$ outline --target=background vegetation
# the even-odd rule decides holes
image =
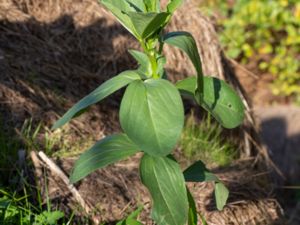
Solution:
[[[300,103],[300,30],[300,2],[296,0],[260,1],[262,0],[239,0],[230,5],[227,1],[221,0],[207,1],[201,6],[211,15],[217,13],[217,24],[221,26],[220,39],[228,56],[235,59],[244,64],[251,62],[256,64],[259,70],[259,74],[270,73],[273,77],[273,81],[271,86],[273,94],[292,98],[293,101]]]

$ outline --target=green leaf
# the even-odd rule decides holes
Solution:
[[[115,225],[141,225],[143,224],[138,221],[137,222],[137,218],[143,209],[143,206],[141,206],[139,207],[129,215],[126,219],[120,221]]]
[[[169,154],[175,146],[177,141],[180,136],[184,122],[184,114],[182,101],[179,93],[173,84],[166,80],[160,79],[149,79],[145,81],[134,81],[127,87],[121,103],[120,112],[120,120],[121,126],[130,139],[139,146],[141,150],[151,155],[162,156]]]
[[[196,43],[193,37],[190,33],[181,31],[179,32],[173,32],[169,33],[164,36],[164,42],[170,45],[177,47],[183,51],[188,55],[194,66],[196,70],[197,74],[197,85],[195,88],[196,92],[192,91],[201,99],[202,99],[203,91],[203,75],[201,61],[198,51]]]
[[[186,189],[183,175],[179,166],[175,161],[167,157],[155,157],[145,154],[141,160],[140,169],[140,173],[142,182],[148,189],[152,197],[153,202],[153,206],[151,216],[154,221],[159,225],[182,225],[186,224],[188,216],[188,204],[187,193]]]
[[[102,100],[106,97],[135,80],[140,79],[140,78],[139,74],[135,71],[125,71],[120,74],[114,77],[100,85],[100,86],[88,95],[86,96],[78,102],[64,114],[62,118],[61,118],[53,125],[52,129],[56,129],[62,126],[68,122],[74,117],[91,105],[96,103]]]
[[[165,72],[164,67],[166,63],[166,58],[163,56],[161,56],[157,58],[157,74],[162,78],[166,75]]]
[[[143,205],[140,206],[127,217],[129,218],[134,219],[138,219],[137,218],[140,214],[143,209]]]
[[[124,225],[143,225],[143,224],[135,219],[129,218],[127,220],[126,218],[125,224],[121,224]]]
[[[101,2],[108,10],[112,12],[112,13],[125,28],[136,37],[137,37],[137,35],[134,27],[131,20],[127,14],[125,13],[132,11],[136,12],[136,8],[133,7],[128,1],[120,0],[101,0]]]
[[[190,166],[183,172],[185,179],[186,182],[196,182],[213,181],[219,181],[219,179],[212,173],[208,170],[202,161],[198,161],[196,162]]]
[[[40,215],[36,215],[34,224],[44,224],[53,225],[57,224],[58,220],[59,220],[64,217],[64,213],[60,211],[54,211],[50,212],[46,211],[43,211]]]
[[[167,10],[169,13],[173,13],[179,6],[180,8],[180,6],[183,2],[183,0],[170,0],[167,6]]]
[[[195,95],[196,77],[190,77],[183,80],[177,82],[176,87],[185,94],[193,95],[198,104],[211,113],[216,120],[225,128],[232,128],[236,127],[242,123],[244,118],[244,106],[242,101],[236,93],[227,83],[222,80],[212,77],[208,77],[203,77],[204,87],[203,93],[204,93],[202,101]]]
[[[117,134],[115,135],[109,136],[96,143],[92,148],[82,154],[76,162],[74,168],[70,177],[70,182],[75,183],[89,174],[94,171],[101,168],[132,155],[138,152],[138,147],[124,134]]]
[[[221,211],[225,205],[229,196],[229,191],[224,184],[220,182],[216,182],[215,187],[215,196],[217,209]]]
[[[144,4],[144,0],[124,0],[128,2],[131,7],[135,9],[134,11],[137,12],[147,12],[146,5]],[[131,9],[130,11],[132,11]],[[128,10],[127,12],[129,12]]]
[[[216,176],[207,169],[202,161],[197,161],[183,172],[184,176],[186,182],[203,182],[214,181],[215,183],[215,197],[217,208],[218,210],[222,210],[228,198],[229,192],[225,185],[221,183],[217,176]]]
[[[165,12],[158,13],[154,13],[150,12],[151,13],[132,12],[128,12],[128,14],[137,33],[140,38],[144,39],[148,37],[152,34],[160,29],[166,22],[170,14]]]
[[[139,65],[138,71],[142,73],[142,75],[149,77],[152,73],[151,63],[148,56],[143,52],[142,52],[135,50],[129,50],[129,53],[135,58]]]
[[[144,0],[144,3],[146,7],[148,13],[149,12],[160,12],[160,1],[158,0]]]
[[[189,205],[188,221],[188,225],[197,225],[198,220],[197,215],[197,211],[195,202],[193,197],[188,188],[187,189],[187,193]]]

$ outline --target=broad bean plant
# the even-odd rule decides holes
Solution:
[[[142,152],[139,168],[141,181],[148,189],[152,199],[152,208],[151,217],[157,225],[174,225],[197,224],[197,212],[194,200],[185,183],[210,181],[215,183],[215,196],[217,209],[221,210],[226,203],[229,193],[227,189],[215,175],[208,171],[203,163],[199,161],[191,165],[182,172],[172,153],[181,134],[184,123],[184,110],[182,96],[190,97],[206,110],[221,124],[226,128],[235,128],[244,120],[244,107],[242,101],[232,88],[222,80],[208,76],[203,75],[200,58],[194,38],[190,33],[182,31],[165,33],[164,28],[169,22],[175,10],[182,4],[183,0],[170,0],[165,8],[161,7],[159,0],[102,0],[101,2],[136,39],[140,43],[142,51],[134,50],[129,50],[129,52],[139,65],[137,69],[124,71],[103,83],[96,89],[77,103],[70,109],[53,125],[53,129],[61,127],[83,111],[89,106],[98,102],[120,89],[126,87],[120,106],[119,117],[123,133],[115,134],[105,137],[81,155],[76,162],[69,180],[74,183],[96,170],[118,161]],[[178,48],[187,54],[195,68],[196,74],[174,84],[169,81],[164,67],[166,60],[163,54],[164,45],[169,45]],[[132,217],[128,220],[124,220],[122,224],[141,224]]]

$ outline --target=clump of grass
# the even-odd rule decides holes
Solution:
[[[69,225],[71,222],[74,214],[72,214],[70,218],[66,218],[63,212],[59,210],[53,209],[50,201],[47,197],[47,207],[45,208],[39,193],[34,205],[32,202],[32,196],[26,194],[32,191],[32,187],[25,185],[23,189],[23,195],[21,195],[15,191],[8,191],[4,189],[0,189],[0,225],[10,225],[14,224],[27,225],[57,225],[55,224]]]
[[[47,155],[51,156],[64,157],[68,157],[80,154],[85,149],[91,146],[91,143],[93,143],[93,137],[87,137],[77,138],[75,142],[72,138],[72,135],[70,135],[70,130],[68,126],[66,126],[62,129],[58,129],[55,131],[51,131],[48,127],[44,126],[40,123],[34,126],[32,119],[27,119],[24,123],[21,130],[19,135],[20,135],[24,143],[27,150],[33,150],[40,151],[40,150],[44,151]],[[70,136],[70,138],[65,138],[66,136]]]
[[[237,154],[236,146],[232,141],[225,138],[222,134],[223,128],[218,124],[212,120],[209,114],[202,119],[200,123],[198,122],[193,113],[187,118],[180,140],[179,146],[182,150],[183,154],[188,161],[192,161],[201,160],[208,164],[212,164],[222,166],[230,164],[235,158]]]

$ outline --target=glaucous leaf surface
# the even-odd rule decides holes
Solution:
[[[100,85],[100,86],[88,95],[86,96],[78,102],[72,107],[53,125],[52,129],[56,129],[62,126],[68,122],[80,112],[93,104],[94,104],[102,100],[106,97],[123,87],[127,85],[131,82],[135,80],[140,79],[140,77],[137,71],[125,71],[123,72]]]
[[[149,12],[151,13],[131,12],[126,13],[128,14],[137,33],[140,39],[144,39],[148,37],[152,34],[157,31],[166,23],[167,19],[170,15],[169,13],[163,12],[159,13],[155,13]]]
[[[146,154],[141,158],[140,170],[140,174],[142,182],[148,189],[152,197],[153,202],[153,206],[151,216],[154,221],[159,225],[182,225],[186,224],[188,216],[188,208],[189,210],[187,195],[184,178],[180,168],[178,164],[173,160],[167,157],[156,157]]]
[[[198,104],[211,113],[216,120],[225,128],[235,128],[243,122],[244,116],[244,107],[243,103],[240,98],[236,93],[227,83],[222,80],[212,77],[205,76],[203,79],[204,86],[203,93],[203,97],[202,102],[195,94],[195,89],[197,80],[196,77],[190,77],[180,81],[176,82],[176,87],[185,94],[189,94],[193,95]]]
[[[160,156],[164,156],[170,153],[175,146],[183,128],[184,120],[184,114],[182,101],[179,93],[175,86],[166,80],[160,79],[149,79],[145,81],[134,81],[127,87],[121,103],[120,112],[120,120],[121,126],[131,140],[138,145],[141,150],[151,155]]]
[[[115,135],[109,136],[96,143],[93,147],[82,154],[76,162],[70,177],[70,182],[74,183],[78,181],[97,169],[101,168],[132,155],[133,155],[139,151],[139,148],[124,134],[117,134]]]
[[[226,204],[227,200],[229,196],[229,191],[224,184],[220,182],[216,182],[215,185],[215,196],[217,209],[221,211]]]

